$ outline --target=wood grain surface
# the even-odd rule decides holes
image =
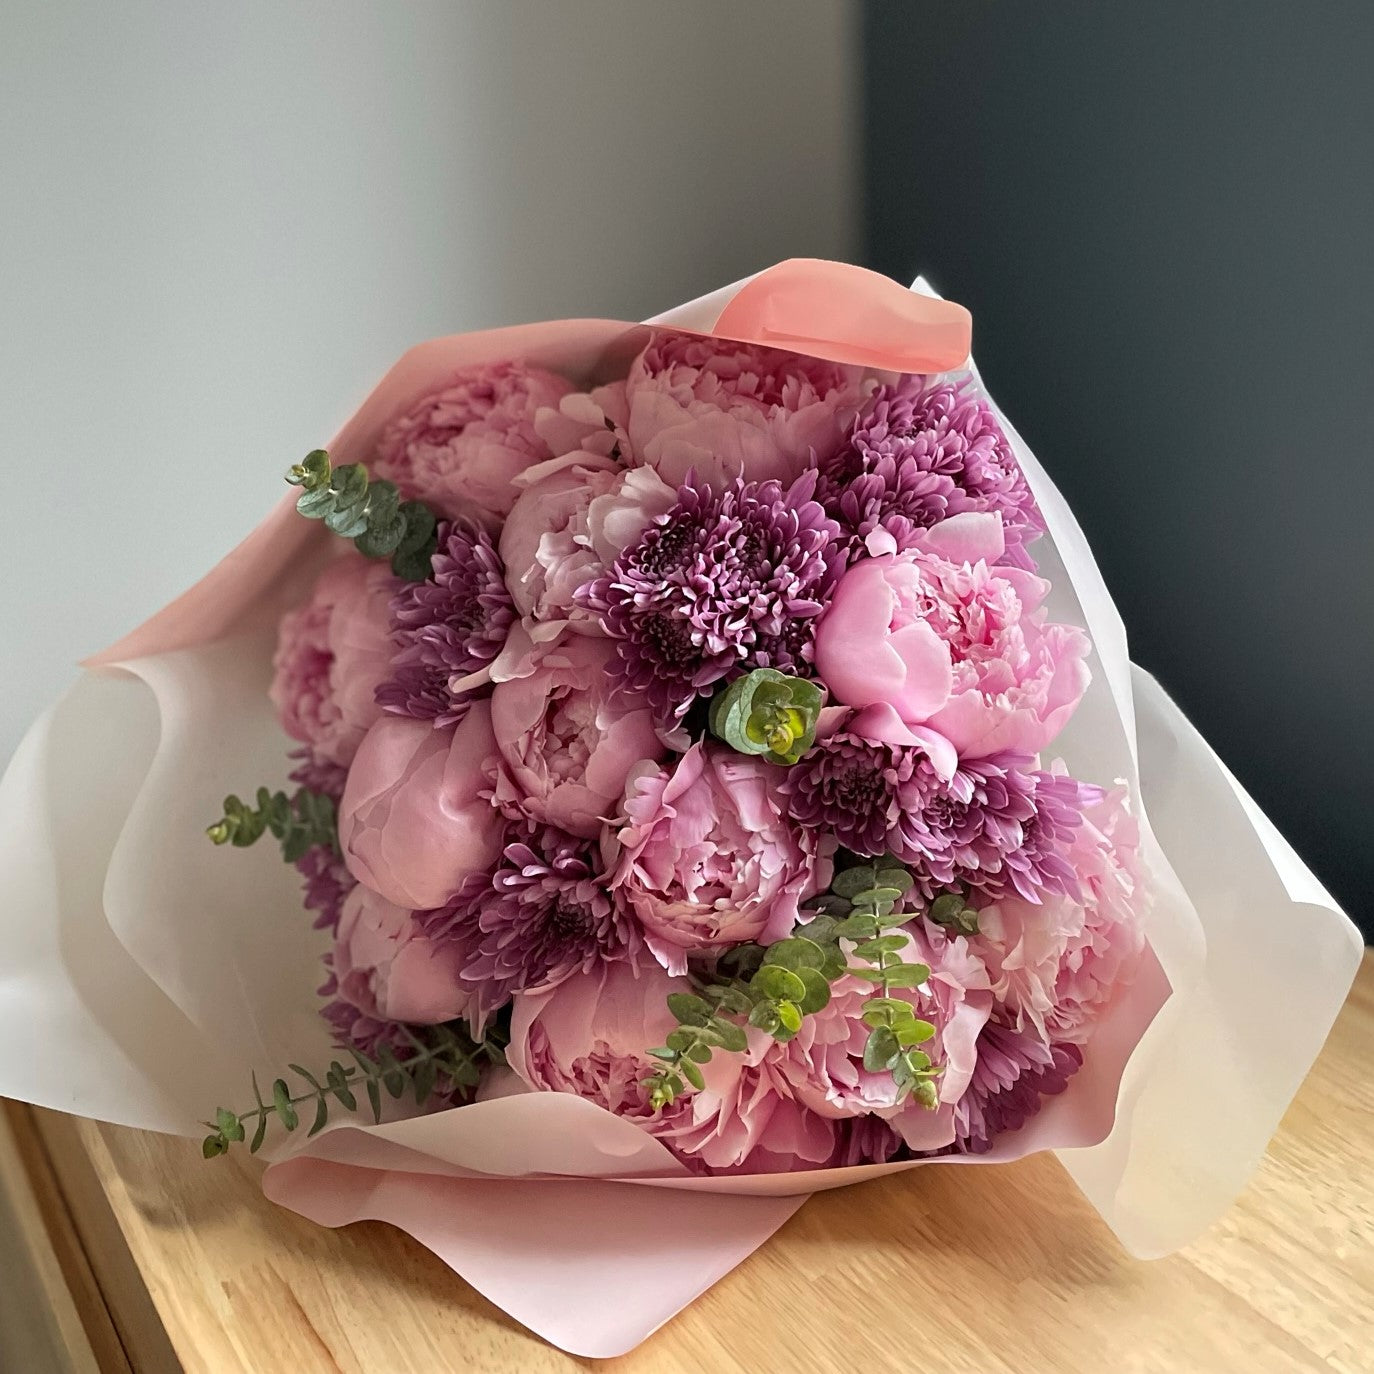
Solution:
[[[716,1371],[967,1371],[971,1374],[1154,1374],[1158,1371],[1374,1371],[1374,955],[1367,955],[1361,976],[1321,1058],[1243,1197],[1204,1238],[1177,1256],[1146,1264],[1129,1258],[1048,1155],[995,1169],[918,1169],[814,1199],[763,1248],[636,1351],[613,1361],[584,1361],[552,1349],[515,1324],[404,1234],[374,1222],[328,1232],[269,1205],[257,1190],[258,1165],[245,1157],[204,1163],[195,1143],[43,1113],[35,1114],[136,1371],[174,1368],[166,1338],[186,1370],[214,1374],[343,1371],[347,1374],[435,1374],[439,1371],[549,1371],[601,1367],[640,1374]]]

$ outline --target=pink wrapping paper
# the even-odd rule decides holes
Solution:
[[[1145,803],[1146,850],[1161,902],[1149,934],[1154,954],[1100,1029],[1074,1087],[988,1155],[956,1163],[991,1163],[1054,1147],[1128,1245],[1145,1254],[1182,1243],[1232,1196],[1326,1034],[1359,956],[1350,926],[1292,855],[1246,811],[1248,801],[1149,678],[1133,678],[1120,625],[1077,527],[1036,463],[1019,447],[1066,571],[1052,580],[1070,587],[1102,655],[1101,687],[1084,714],[1096,736],[1082,747],[1105,750]],[[631,1348],[767,1239],[813,1192],[914,1165],[909,1163],[783,1175],[693,1178],[657,1140],[579,1098],[540,1094],[497,1098],[436,1115],[375,1126],[344,1123],[292,1149],[266,1172],[263,1190],[275,1201],[329,1227],[368,1217],[401,1226],[532,1331],[577,1354],[604,1358]],[[104,895],[112,930],[153,986],[144,995],[173,1005],[208,1039],[215,1034],[206,979],[193,957],[140,930],[141,856],[150,852],[127,833],[140,811],[156,813],[185,778],[190,741],[224,718],[236,661],[263,654],[268,627],[303,589],[328,548],[323,528],[298,518],[288,493],[263,523],[206,578],[132,634],[87,662],[127,688],[127,674],[147,684],[162,715],[163,735],[125,832],[112,844]],[[970,323],[962,308],[841,264],[795,260],[655,321],[895,372],[947,372],[967,366]],[[1273,918],[1258,921],[1252,943],[1275,937],[1281,917],[1304,899],[1324,914],[1307,932],[1313,959],[1323,962],[1327,988],[1306,993],[1308,1034],[1265,1058],[1268,1087],[1258,1096],[1194,1070],[1179,1098],[1179,1037],[1240,1024],[1252,1008],[1207,962],[1207,921],[1176,869],[1206,837],[1228,908],[1259,881]],[[435,340],[406,352],[329,446],[336,462],[367,461],[384,424],[461,365],[518,356],[589,384],[610,375],[643,342],[643,326],[595,320],[553,322]],[[1199,1153],[1198,1121],[1229,1095],[1243,1118],[1233,1143],[1212,1144],[1196,1198],[1157,1223],[1173,1172]],[[1176,787],[1224,790],[1163,849],[1148,823],[1158,808],[1172,831],[1187,803],[1164,793]],[[241,1048],[247,1064],[274,1073],[272,1009],[257,1006],[255,1039]],[[1150,797],[1148,760],[1137,764],[1142,726],[1174,760]],[[245,739],[280,747],[257,719],[234,724]],[[107,1114],[95,1088],[66,1108]],[[235,966],[254,956],[229,943],[222,957]],[[1160,1125],[1160,1102],[1172,1100],[1179,1121]],[[0,821],[17,792],[0,792]],[[217,800],[224,778],[205,783]],[[311,984],[298,993],[308,1013]]]

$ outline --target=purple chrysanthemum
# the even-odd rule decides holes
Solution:
[[[477,1025],[516,992],[546,989],[579,972],[587,972],[601,962],[632,957],[642,944],[637,925],[610,896],[595,842],[578,838],[549,825],[509,844],[492,873],[469,879],[452,903],[422,916],[427,933],[454,936],[470,949],[462,970],[463,979],[479,985]]]
[[[1023,546],[1044,531],[1044,522],[1007,438],[988,403],[977,392],[971,379],[954,382],[908,376],[879,389],[855,421],[845,448],[821,465],[817,496],[853,544],[860,545],[879,529],[891,537],[898,552],[912,546],[919,531],[955,514],[970,511],[1001,513],[1007,545],[1006,561],[1032,567]]]
[[[605,632],[618,642],[617,684],[645,699],[665,718],[682,718],[696,696],[720,681],[760,666],[795,672],[809,661],[815,620],[841,567],[838,527],[813,498],[817,474],[809,472],[785,489],[778,481],[733,484],[718,495],[707,485],[683,484],[675,507],[655,521],[604,575],[579,592],[579,599],[599,615]]]
[[[289,775],[290,780],[299,786],[330,797],[337,803],[343,794],[348,771],[347,767],[318,756],[308,745],[290,752],[289,757],[295,765]]]
[[[303,906],[317,914],[312,928],[336,930],[344,901],[357,882],[337,852],[330,845],[316,845],[307,850],[294,864],[303,879]]]
[[[949,1153],[985,1153],[999,1134],[1018,1129],[1041,1109],[1044,1097],[1061,1093],[1082,1063],[1082,1050],[1075,1044],[1049,1044],[1031,1029],[1018,1031],[993,1019],[986,1024],[978,1039],[976,1064],[970,1084],[954,1108],[956,1137]]]
[[[815,746],[809,754],[786,771],[781,783],[796,822],[834,835],[842,845],[860,855],[892,854],[909,867],[919,892],[928,899],[952,888],[967,886],[993,898],[1011,891],[1034,903],[1046,892],[1077,896],[1077,879],[1063,852],[1080,822],[1085,789],[1071,778],[1028,768],[1029,760],[1017,755],[962,761],[951,780],[941,779],[922,749],[875,742],[840,731]]]
[[[487,668],[503,647],[515,613],[499,555],[486,531],[466,521],[442,522],[430,580],[404,583],[391,602],[392,631],[397,647],[392,674],[377,690],[376,701],[388,711],[449,726],[462,718],[472,698],[465,690],[454,691],[454,682]]]
[[[344,899],[357,883],[340,856],[330,845],[316,845],[307,850],[294,864],[303,881],[303,906],[316,914],[312,928],[333,931],[337,926]],[[318,757],[308,746],[294,751],[289,756],[295,765],[289,775],[291,781],[303,788],[332,798],[336,805],[342,797],[348,768]]]
[[[887,1120],[870,1113],[842,1120],[840,1126],[839,1147],[833,1163],[835,1167],[885,1163],[911,1154],[902,1138]]]

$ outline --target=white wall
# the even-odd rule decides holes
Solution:
[[[426,336],[506,322],[578,314],[642,317],[788,255],[853,256],[857,222],[852,8],[842,0],[660,0],[233,1],[133,0],[105,7],[68,0],[3,0],[0,24],[0,762],[30,717],[71,678],[73,661],[133,626],[210,566],[277,497],[281,469],[331,431],[402,348]]]

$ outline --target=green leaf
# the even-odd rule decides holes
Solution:
[[[831,885],[831,891],[837,895],[851,901],[860,893],[872,886],[876,873],[874,866],[868,866],[845,869],[836,874]]]
[[[249,1146],[250,1154],[257,1154],[264,1142],[268,1123],[268,1115],[266,1111],[260,1111],[256,1128]]]
[[[775,1003],[768,1000],[763,1000],[754,1005],[750,1012],[748,1019],[749,1024],[771,1034],[777,1029],[780,1023]]]
[[[283,1079],[278,1078],[274,1082],[271,1089],[274,1109],[283,1126],[288,1132],[296,1129],[298,1125],[298,1115],[291,1101],[288,1086]]]
[[[328,1120],[328,1098],[322,1094],[317,1098],[316,1114],[307,1135],[313,1137],[323,1130]]]
[[[776,1009],[779,1026],[790,1034],[794,1034],[800,1029],[803,1019],[802,1012],[797,1003],[791,1000],[784,1000],[776,1003]]]
[[[828,981],[820,970],[812,968],[804,968],[798,971],[798,975],[805,986],[806,991],[799,1004],[802,1014],[813,1015],[824,1009],[831,999],[831,989]]]
[[[327,487],[315,490],[305,490],[297,500],[296,509],[300,514],[313,519],[321,519],[334,509],[336,497]]]
[[[925,964],[901,964],[881,971],[880,978],[890,987],[898,988],[903,987],[911,988],[923,985],[930,976],[930,969]]]
[[[890,935],[876,938],[857,944],[852,952],[855,956],[872,962],[889,953],[899,953],[907,947],[909,940],[905,935]]]
[[[806,985],[796,973],[776,965],[764,964],[751,980],[751,986],[762,995],[777,1001],[787,1000],[797,1002],[806,996]]]
[[[679,1053],[685,1053],[697,1041],[697,1035],[695,1029],[686,1027],[680,1027],[669,1034],[666,1038],[665,1042],[668,1048]]]
[[[713,1023],[713,1027],[720,1039],[721,1047],[730,1052],[740,1053],[746,1051],[748,1044],[747,1036],[743,1028],[731,1021],[718,1017]]]
[[[686,1051],[684,1059],[696,1063],[707,1063],[713,1058],[713,1050],[710,1044],[699,1042]]]
[[[705,1085],[704,1077],[698,1065],[689,1059],[683,1059],[678,1066],[682,1076],[698,1090],[704,1089]]]
[[[246,1134],[239,1116],[220,1106],[216,1111],[216,1125],[218,1129],[218,1134],[227,1142],[240,1142],[244,1140]]]
[[[207,1160],[215,1158],[227,1152],[228,1144],[223,1138],[216,1134],[206,1135],[202,1142],[202,1156]]]
[[[815,683],[767,667],[753,670],[731,683],[713,698],[708,715],[709,732],[739,752],[785,766],[796,762],[812,745],[824,694]]]
[[[885,1027],[876,1027],[872,1031],[865,1045],[863,1064],[866,1070],[876,1073],[889,1069],[900,1053],[896,1038],[891,1031]]]
[[[412,1075],[411,1080],[415,1103],[419,1106],[424,1106],[433,1094],[437,1083],[438,1069],[433,1059],[426,1058],[420,1060]]]
[[[804,968],[820,969],[825,963],[825,954],[821,947],[809,938],[793,936],[776,942],[765,949],[765,964],[777,965],[795,972]]]
[[[710,1022],[712,1015],[712,1007],[702,998],[690,993],[672,993],[667,996],[667,1005],[669,1010],[681,1025],[704,1026]]]

